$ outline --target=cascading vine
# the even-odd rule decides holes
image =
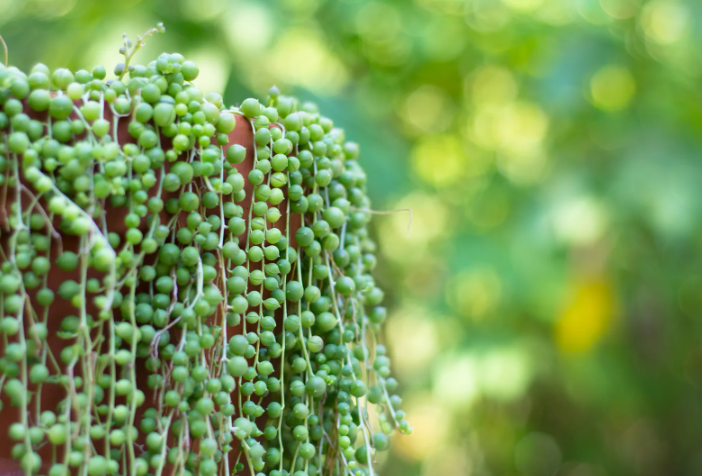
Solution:
[[[384,347],[378,343],[378,330],[386,315],[382,292],[372,281],[376,245],[368,236],[369,201],[365,193],[366,176],[356,161],[360,149],[310,103],[301,104],[272,88],[264,104],[248,98],[238,107],[226,107],[220,94],[202,92],[192,83],[200,71],[179,54],[163,54],[146,66],[129,64],[147,36],[162,30],[161,26],[120,49],[126,61],[115,68],[116,79],[107,81],[104,67],[74,72],[37,65],[28,75],[13,67],[0,67],[0,278],[1,388],[6,407],[0,415],[14,444],[9,450],[26,474],[99,476],[108,475],[372,475],[375,453],[389,448],[388,434],[409,431]]]

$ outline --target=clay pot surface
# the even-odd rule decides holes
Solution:
[[[20,462],[11,457],[11,449],[17,442],[9,439],[8,430],[11,424],[20,421],[20,409],[12,406],[3,391],[1,397],[3,408],[0,414],[0,476],[10,476],[25,474],[20,467]],[[48,320],[48,339],[43,345],[48,345],[57,359],[61,349],[73,342],[59,337],[57,332],[64,317],[78,314],[78,310],[56,293],[56,298],[50,309]],[[52,239],[51,256],[52,266],[47,278],[47,286],[56,292],[61,283],[70,279],[79,280],[78,271],[64,272],[55,265],[55,260],[61,249],[81,253],[78,237],[59,232],[61,240]],[[230,141],[228,145],[238,144],[246,147],[246,159],[235,167],[246,178],[253,167],[255,149],[252,126],[246,117],[236,114],[236,129],[228,134]],[[0,208],[0,245],[7,252],[9,232],[8,216],[15,192],[6,186],[0,189],[0,205],[6,192],[5,206]],[[57,405],[67,395],[57,384],[45,384],[41,391],[41,409],[56,411]],[[153,392],[147,386],[147,379],[150,372],[145,369],[145,359],[137,359],[137,387],[146,393],[146,403],[138,410],[135,424],[138,428],[142,412],[154,398]],[[105,211],[109,231],[118,233],[123,238],[127,228],[123,221],[127,213],[125,208],[111,208],[108,199]],[[118,118],[117,139],[119,144],[136,143],[135,139],[128,133],[129,118]],[[248,217],[253,193],[253,186],[246,180],[246,198],[238,203],[244,210],[244,217]],[[50,465],[51,445],[45,440],[45,445],[39,451],[44,463],[41,474],[46,474]],[[289,246],[296,246],[294,235],[300,224],[300,215],[292,214],[290,226]],[[285,231],[287,199],[278,205],[283,217],[274,225]],[[43,309],[35,300],[36,289],[28,292],[32,305],[36,309]],[[227,327],[227,337],[241,332],[241,326]],[[88,297],[87,310],[90,315],[97,316],[97,311]],[[103,455],[104,440],[93,441],[98,451]],[[161,212],[161,223],[165,223],[172,217],[165,210]],[[176,342],[180,332],[171,327],[171,342]],[[163,150],[170,148],[170,139],[161,136]],[[177,192],[171,193],[163,191],[163,200],[178,196]],[[41,120],[46,120],[46,113],[32,113],[32,117]],[[89,270],[88,277],[102,278],[101,274],[94,270]],[[221,323],[222,317],[220,308],[212,319]],[[232,464],[238,454],[236,448],[229,453]],[[145,258],[145,264],[153,263],[156,253]],[[118,308],[114,312],[116,322],[121,321],[121,313]],[[106,107],[105,118],[110,121],[115,119]],[[180,214],[179,223],[185,225],[186,214]],[[29,201],[29,195],[25,193],[22,199],[24,204]],[[260,263],[252,263],[251,269],[260,269]],[[146,435],[140,434],[138,442],[143,443]],[[54,220],[54,228],[58,231],[59,220]],[[136,292],[149,291],[143,285]],[[246,234],[240,237],[240,243],[245,243]],[[280,326],[282,314],[276,316]],[[153,187],[150,191],[154,196],[157,187]],[[123,398],[118,397],[116,404],[122,403]],[[162,474],[170,474],[168,466]],[[166,173],[171,163],[166,161]],[[169,447],[175,443],[169,438]],[[46,201],[40,201],[46,209]],[[30,419],[30,425],[38,423]],[[142,231],[146,230],[145,219]],[[31,188],[25,181],[24,186]],[[221,282],[219,276],[215,282]],[[223,295],[228,294],[224,288]]]

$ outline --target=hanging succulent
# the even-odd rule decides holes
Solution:
[[[146,66],[130,64],[146,37],[164,29],[160,26],[120,49],[126,61],[115,68],[116,79],[105,82],[105,68],[74,72],[37,65],[28,75],[12,67],[0,67],[0,273],[1,389],[5,404],[0,423],[11,440],[0,452],[17,460],[25,474],[100,476],[107,475],[373,475],[374,453],[388,448],[388,435],[396,430],[409,433],[384,347],[378,343],[377,332],[386,315],[382,293],[370,275],[376,261],[366,226],[370,215],[364,173],[356,161],[360,149],[311,104],[303,104],[272,89],[264,104],[248,98],[237,107],[226,107],[219,93],[204,94],[193,84],[199,68],[179,54],[163,54]],[[378,421],[370,422],[368,403],[374,404]]]

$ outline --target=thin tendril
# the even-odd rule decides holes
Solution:
[[[9,51],[6,43],[3,38],[0,34],[0,44],[1,42],[3,47],[4,53],[4,63],[5,67],[7,67],[9,63]]]
[[[158,23],[157,26],[146,31],[143,35],[139,36],[137,41],[131,53],[129,51],[129,41],[125,32],[124,37],[124,50],[123,54],[125,58],[125,61],[123,69],[118,78],[120,81],[129,70],[129,64],[132,58],[133,58],[140,48],[144,46],[144,40],[157,33],[165,33],[165,28],[162,23]]]
[[[412,226],[413,216],[412,209],[410,208],[399,209],[386,211],[380,211],[369,209],[365,209],[353,207],[348,207],[352,210],[366,212],[377,215],[386,215],[398,213],[403,212],[409,212],[409,220],[407,228],[407,239],[410,235],[411,224]]]

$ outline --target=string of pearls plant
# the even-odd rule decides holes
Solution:
[[[375,246],[366,229],[370,216],[365,174],[356,161],[360,149],[311,104],[302,104],[272,88],[264,104],[248,98],[237,107],[226,107],[219,93],[204,94],[193,84],[199,68],[179,54],[163,54],[146,66],[131,63],[146,37],[163,30],[161,24],[132,43],[127,38],[121,51],[126,60],[115,68],[116,79],[107,81],[104,67],[73,72],[37,64],[28,75],[13,67],[0,66],[0,279],[0,390],[17,417],[8,426],[12,453],[25,473],[54,476],[155,475],[374,475],[375,452],[387,450],[392,432],[410,433],[384,347],[378,343],[378,331],[386,315],[382,293],[370,274],[376,263]],[[253,151],[231,141],[237,124],[253,134]],[[0,419],[9,418],[7,404]]]

